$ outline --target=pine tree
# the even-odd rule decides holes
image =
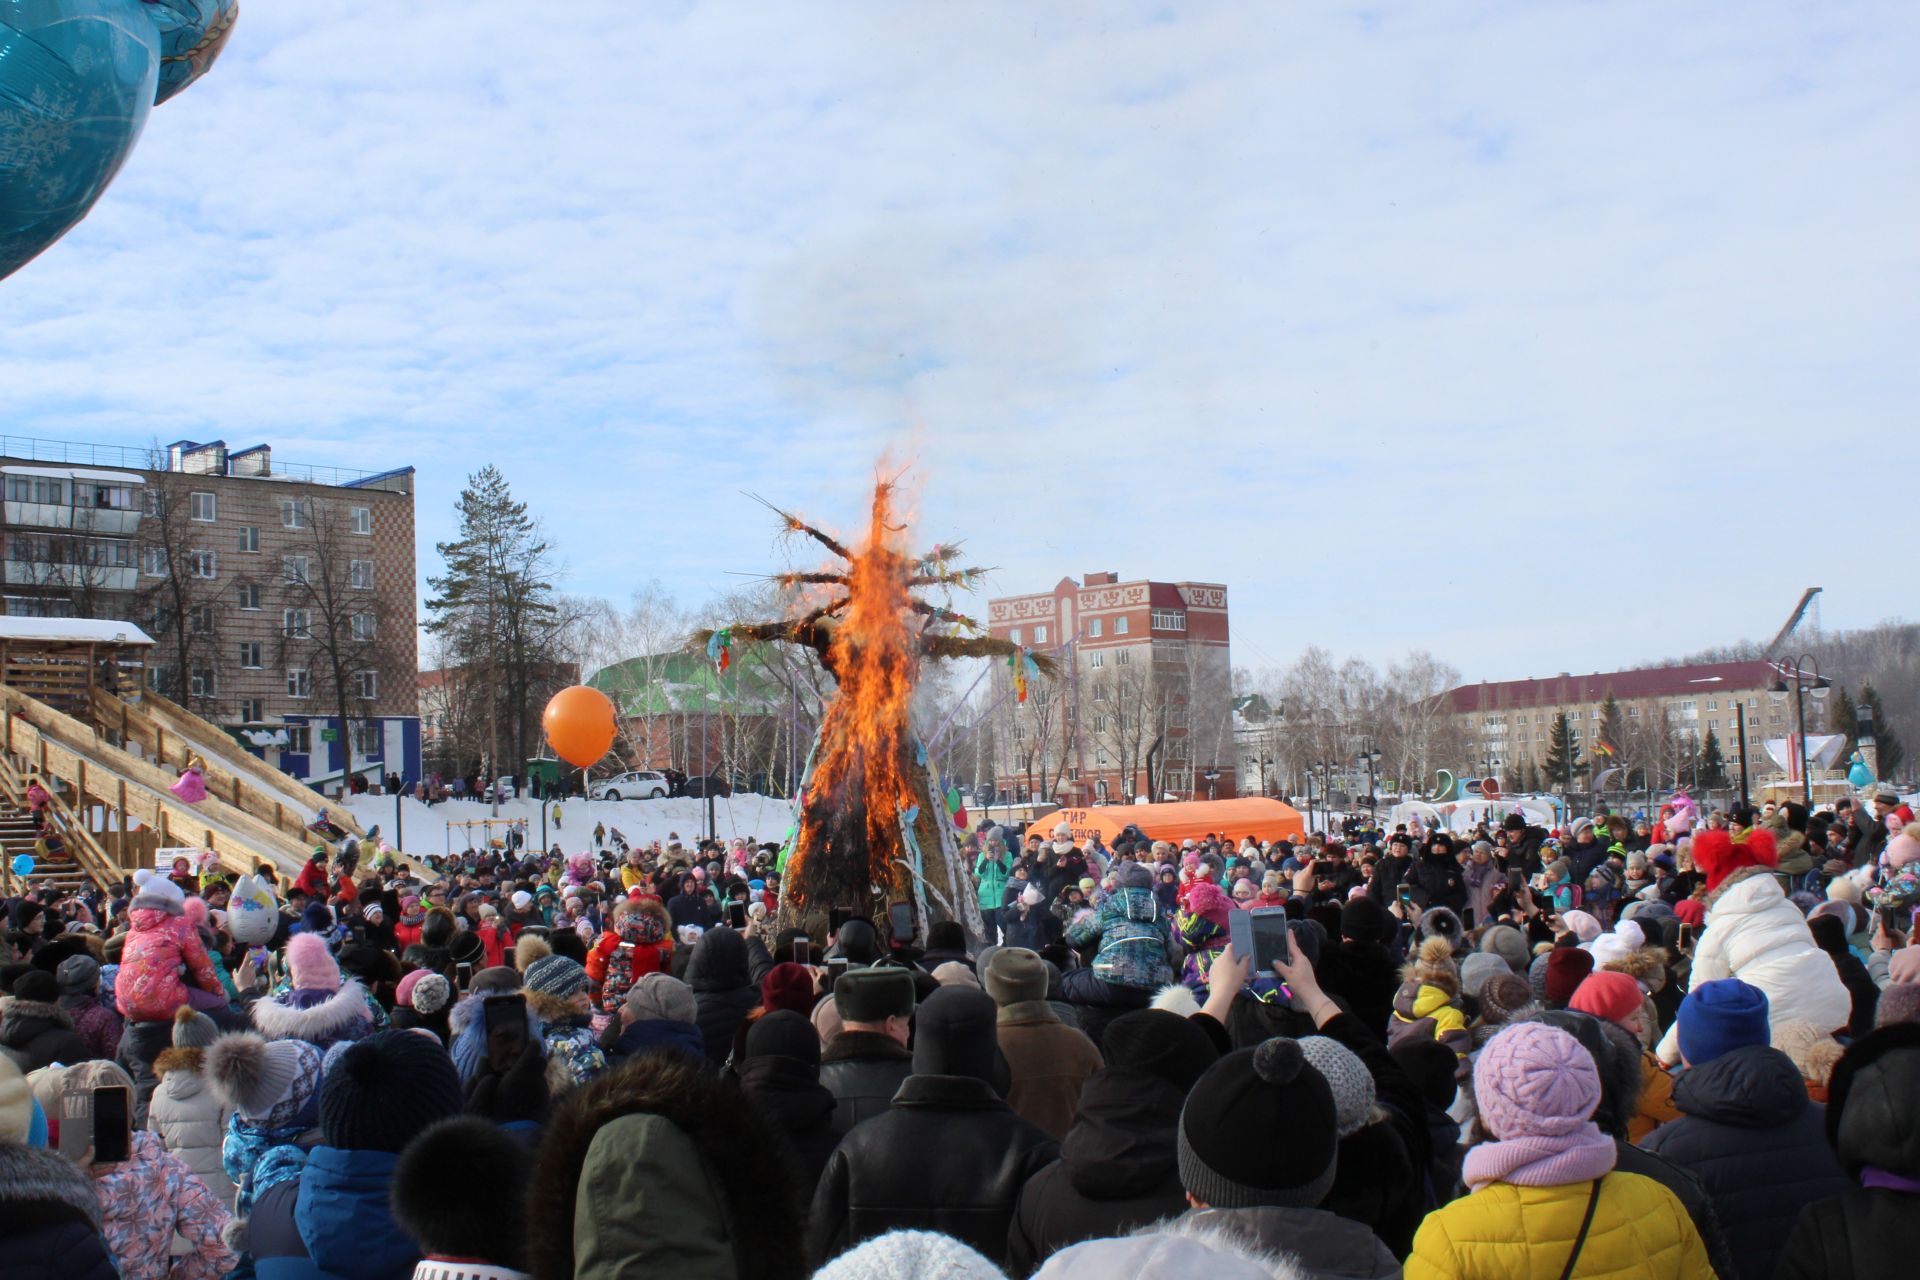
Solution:
[[[1870,709],[1877,756],[1877,774],[1881,779],[1893,777],[1904,760],[1904,748],[1885,713],[1880,696],[1871,684],[1862,684],[1859,696],[1859,704]]]
[[[1563,712],[1556,715],[1550,730],[1549,744],[1545,764],[1546,779],[1550,785],[1563,786],[1568,792],[1572,792],[1572,780],[1576,772],[1584,766],[1581,750],[1573,735],[1568,717]]]
[[[1625,716],[1614,697],[1610,692],[1600,706],[1592,757],[1592,769],[1597,776],[1605,767],[1625,765],[1623,750],[1626,742]]]
[[[1836,686],[1833,690],[1827,731],[1847,736],[1850,748],[1858,729],[1857,718],[1857,703],[1844,686]]]
[[[1715,730],[1709,727],[1701,744],[1697,759],[1697,776],[1702,787],[1709,788],[1726,786],[1726,772],[1724,755]]]

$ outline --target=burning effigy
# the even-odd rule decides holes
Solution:
[[[941,544],[920,555],[910,551],[895,480],[877,481],[865,531],[850,545],[771,503],[788,536],[809,538],[834,559],[825,570],[777,575],[773,580],[804,602],[785,620],[734,624],[695,636],[724,672],[734,643],[745,640],[798,644],[813,649],[837,686],[823,714],[801,790],[796,826],[783,853],[782,917],[812,923],[835,907],[869,917],[893,901],[917,905],[916,930],[924,931],[929,916],[959,920],[977,937],[982,925],[949,819],[953,812],[935,764],[913,739],[910,707],[924,664],[929,660],[1000,659],[1012,661],[1018,674],[1053,671],[1052,659],[984,634],[978,622],[924,595],[974,588],[987,570],[955,565],[958,547]]]

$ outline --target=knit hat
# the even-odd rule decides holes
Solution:
[[[879,1023],[891,1016],[911,1017],[915,1007],[915,988],[912,976],[905,969],[889,968],[850,969],[835,980],[833,995],[838,1014],[844,1022]]]
[[[565,999],[587,989],[589,980],[583,966],[568,957],[550,954],[537,960],[524,972],[524,985],[526,990]]]
[[[1460,963],[1459,971],[1462,994],[1477,999],[1483,986],[1493,978],[1512,975],[1512,970],[1501,956],[1488,952],[1476,952],[1465,957]]]
[[[1598,919],[1588,912],[1576,908],[1560,913],[1560,920],[1578,939],[1582,944],[1588,943],[1600,935],[1602,927]]]
[[[1045,1000],[1050,980],[1045,963],[1036,952],[1023,947],[1002,947],[995,951],[982,974],[982,984],[987,994],[1001,1007],[1021,1002]]]
[[[1543,1002],[1553,1008],[1563,1008],[1595,966],[1591,953],[1576,948],[1559,947],[1548,952],[1545,967]]]
[[[1691,851],[1696,866],[1706,877],[1706,889],[1712,894],[1734,871],[1751,866],[1774,868],[1778,865],[1777,847],[1772,833],[1764,828],[1755,828],[1743,833],[1738,841],[1728,830],[1710,829],[1695,833],[1691,843]]]
[[[1140,862],[1122,862],[1113,868],[1112,875],[1116,889],[1126,889],[1130,888],[1151,889],[1153,881],[1153,873],[1150,867]]]
[[[460,1078],[446,1050],[434,1038],[403,1030],[384,1030],[348,1045],[326,1076],[320,1099],[320,1126],[324,1144],[338,1149],[400,1152],[415,1135],[438,1120],[458,1114],[463,1106]]]
[[[1350,899],[1342,909],[1341,922],[1341,934],[1344,939],[1363,942],[1385,943],[1396,935],[1398,922],[1370,896]]]
[[[1308,1062],[1298,1041],[1278,1038],[1226,1055],[1208,1069],[1188,1095],[1178,1123],[1177,1161],[1183,1187],[1197,1200],[1216,1208],[1316,1207],[1331,1189],[1336,1169],[1338,1112],[1328,1081]],[[1267,1141],[1247,1142],[1249,1133],[1267,1135]]]
[[[518,911],[524,912],[532,907],[534,900],[532,895],[524,890],[517,890],[511,896],[510,901],[513,908]]]
[[[821,1040],[804,1014],[790,1010],[774,1010],[753,1020],[748,1029],[745,1041],[745,1058],[776,1057],[787,1059],[818,1070],[821,1054]]]
[[[1376,1090],[1374,1078],[1364,1063],[1346,1046],[1328,1037],[1315,1035],[1301,1038],[1298,1042],[1302,1054],[1327,1082],[1335,1104],[1337,1134],[1343,1140],[1366,1126],[1375,1102]]]
[[[149,868],[143,868],[134,873],[135,895],[131,904],[132,909],[157,909],[170,916],[183,915],[185,896],[181,888],[170,879]]]
[[[1496,924],[1487,928],[1480,939],[1480,948],[1483,952],[1498,955],[1515,974],[1524,973],[1528,963],[1528,950],[1526,936],[1518,929],[1510,925]]]
[[[1186,907],[1190,914],[1204,919],[1224,930],[1229,927],[1233,905],[1226,893],[1209,881],[1196,880],[1190,888]]]
[[[216,1096],[239,1112],[243,1118],[262,1128],[284,1127],[305,1111],[319,1085],[322,1054],[313,1044],[298,1040],[267,1041],[252,1032],[222,1034],[205,1050],[204,1073]]]
[[[813,1280],[1007,1280],[1003,1272],[992,1262],[952,1236],[930,1231],[897,1230],[869,1239],[813,1273]]]
[[[100,967],[90,954],[74,954],[61,961],[55,971],[58,990],[63,995],[80,995],[92,993],[99,984]]]
[[[775,965],[765,976],[760,985],[763,1006],[770,1011],[791,1010],[803,1016],[811,1011],[815,996],[813,975],[807,967],[789,962]]]
[[[1479,997],[1481,1023],[1488,1025],[1501,1025],[1512,1020],[1519,1013],[1538,1003],[1538,999],[1525,979],[1516,974],[1508,974],[1491,979],[1480,988]]]
[[[338,991],[341,983],[340,969],[324,938],[315,933],[299,933],[289,939],[286,948],[286,956],[290,974],[290,986],[296,990]]]
[[[981,984],[978,976],[972,968],[959,961],[947,961],[936,966],[932,972],[932,976],[937,984],[944,986],[949,985],[962,985],[979,989]]]
[[[171,1040],[172,1047],[183,1049],[191,1048],[206,1049],[220,1036],[219,1027],[205,1014],[197,1011],[188,1005],[184,1005],[175,1012]]]
[[[1035,885],[1029,884],[1021,895],[1020,901],[1025,905],[1031,907],[1041,905],[1045,899],[1041,890]]]
[[[666,1021],[692,1024],[696,1019],[697,1002],[695,995],[686,983],[665,973],[653,972],[643,976],[632,984],[624,1001],[636,1021]]]
[[[430,1016],[447,1007],[452,999],[453,992],[452,985],[444,976],[436,972],[427,972],[415,982],[408,995],[407,1003],[419,1015]]]
[[[1703,1065],[1739,1048],[1770,1044],[1769,1002],[1763,991],[1738,979],[1730,978],[1700,983],[1692,988],[1682,1002],[1676,1017],[1678,1044],[1683,1057],[1690,1066]]]
[[[1628,974],[1615,971],[1602,970],[1590,973],[1580,984],[1567,1004],[1567,1008],[1594,1016],[1620,1025],[1642,1011],[1644,996],[1639,984]]]
[[[1704,924],[1706,913],[1705,904],[1696,898],[1685,898],[1673,905],[1673,915],[1682,923],[1698,929]]]
[[[1574,1133],[1592,1117],[1601,1100],[1601,1084],[1593,1056],[1569,1033],[1542,1023],[1530,1022],[1509,1025],[1494,1036],[1481,1051],[1474,1068],[1475,1099],[1483,1125],[1498,1140],[1531,1137],[1558,1137]]]
[[[1127,1011],[1107,1025],[1100,1047],[1108,1070],[1132,1070],[1159,1077],[1186,1094],[1219,1056],[1213,1041],[1195,1022],[1172,1013],[1154,1009]]]

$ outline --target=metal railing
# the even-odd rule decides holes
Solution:
[[[22,461],[77,466],[160,471],[168,471],[166,450],[0,434],[0,456]],[[290,478],[320,485],[340,487],[364,480],[378,473],[367,470],[285,462],[275,457],[271,465],[271,475]]]

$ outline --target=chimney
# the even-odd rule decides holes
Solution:
[[[1084,585],[1088,587],[1112,585],[1117,581],[1117,575],[1112,571],[1093,573],[1085,574]]]

